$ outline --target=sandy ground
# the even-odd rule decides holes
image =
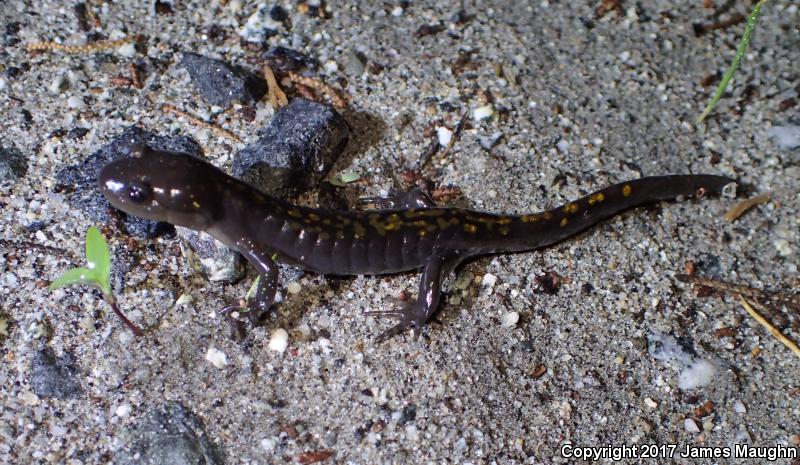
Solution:
[[[703,2],[623,1],[619,10],[597,16],[598,2],[463,2],[464,15],[448,2],[330,2],[325,20],[288,3],[288,19],[267,43],[301,49],[321,62],[317,77],[350,93],[353,140],[331,172],[356,171],[362,179],[344,188],[348,195],[378,195],[402,184],[402,172],[414,163],[434,136],[426,128],[455,125],[465,110],[471,123],[448,156],[433,161],[426,174],[437,186],[457,186],[463,194],[456,204],[498,212],[530,212],[553,206],[614,182],[649,175],[687,172],[724,174],[741,180],[740,197],[771,190],[774,199],[728,224],[722,215],[737,201],[729,198],[667,203],[626,213],[558,246],[538,252],[478,259],[460,270],[442,306],[440,318],[417,342],[401,336],[377,345],[373,340],[388,323],[361,316],[365,310],[388,307],[401,291],[416,292],[416,274],[338,279],[303,274],[272,318],[243,342],[233,342],[215,310],[245,291],[249,283],[214,285],[189,269],[175,249],[179,239],[135,240],[111,233],[112,253],[138,257],[117,293],[121,307],[149,334],[133,339],[95,292],[78,287],[50,293],[45,285],[65,269],[81,264],[84,232],[93,223],[53,188],[57,171],[80,162],[134,123],[155,133],[190,135],[217,165],[229,170],[232,158],[274,114],[267,102],[259,102],[254,122],[203,102],[180,64],[180,51],[194,51],[247,67],[264,49],[242,44],[238,33],[258,5],[245,2],[177,1],[169,14],[156,12],[152,1],[90,2],[89,32],[81,30],[71,2],[6,0],[0,6],[0,147],[17,149],[27,161],[28,170],[0,192],[2,250],[0,280],[3,332],[0,371],[0,463],[138,463],[147,452],[172,463],[266,463],[572,463],[562,445],[654,452],[646,445],[661,445],[662,463],[764,463],[763,459],[700,459],[680,457],[685,448],[703,446],[733,453],[735,443],[786,450],[800,441],[800,361],[749,317],[734,298],[701,297],[674,277],[694,261],[699,275],[751,286],[785,291],[798,288],[800,153],[779,148],[765,133],[769,127],[798,121],[799,12],[794,1],[769,2],[733,85],[706,125],[693,124],[734,53],[743,23],[697,35],[692,24],[711,24],[748,11],[738,3],[718,17]],[[79,45],[98,32],[103,39],[140,33],[146,46],[79,54],[26,52],[25,45],[44,39]],[[159,109],[166,102],[220,125],[243,138],[240,144]],[[146,69],[143,88],[114,85],[132,62]],[[538,293],[535,277],[553,271],[565,279],[555,294]],[[800,339],[798,314],[776,307],[788,337]],[[282,353],[268,348],[271,334],[280,327],[289,332],[289,348]],[[220,369],[205,359],[210,347],[226,355]],[[66,368],[33,373],[63,354]],[[472,111],[490,104],[494,117],[477,122]],[[498,132],[503,136],[489,151],[479,141]],[[438,24],[444,30],[415,37],[421,26]],[[521,318],[512,328],[501,324],[511,311]],[[173,430],[158,431],[163,417],[172,421]],[[64,390],[46,387],[48,372]]]

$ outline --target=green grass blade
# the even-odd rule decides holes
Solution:
[[[81,267],[82,268],[73,268],[63,273],[51,283],[47,288],[51,291],[58,288],[78,284],[88,284],[99,288],[100,287],[95,275],[95,271],[93,270]]]
[[[98,285],[104,294],[111,295],[110,276],[110,258],[109,249],[104,237],[96,227],[93,226],[88,229],[86,237],[86,250],[87,268],[93,271],[93,276],[97,281]]]
[[[750,41],[751,34],[757,22],[761,7],[769,0],[760,0],[755,6],[749,16],[744,33],[737,49],[734,59],[724,74],[722,79],[716,90],[714,95],[700,116],[696,120],[697,124],[702,123],[705,119],[713,110],[724,93],[729,83],[737,69]]]

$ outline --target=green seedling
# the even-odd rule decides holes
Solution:
[[[104,237],[97,228],[93,226],[88,229],[86,236],[86,267],[74,268],[66,271],[50,284],[49,290],[75,285],[88,285],[99,289],[102,293],[106,302],[110,305],[113,311],[136,336],[142,336],[143,332],[122,313],[118,307],[110,283],[110,258],[109,249]]]
[[[749,43],[752,32],[757,22],[761,8],[767,0],[759,0],[749,15],[744,32],[739,44],[733,60],[723,76],[721,81],[716,90],[714,95],[700,116],[695,120],[698,124],[703,122],[707,116],[711,113],[724,93],[728,85],[739,66],[741,59],[745,52]]]

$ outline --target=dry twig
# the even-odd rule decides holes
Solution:
[[[214,124],[205,121],[182,110],[181,110],[170,104],[165,104],[160,108],[164,111],[177,115],[186,119],[193,124],[210,130],[219,136],[225,137],[239,143],[243,141],[235,134]]]
[[[724,215],[724,219],[729,222],[732,222],[737,219],[750,209],[754,207],[768,202],[771,198],[771,193],[767,192],[768,193],[761,194],[757,196],[746,199],[738,203],[728,210],[728,212]]]
[[[39,42],[29,43],[26,48],[29,53],[52,51],[57,51],[72,54],[90,54],[117,48],[125,44],[138,42],[141,36],[133,35],[121,39],[113,40],[106,40],[93,42],[83,45],[66,45],[55,42]]]
[[[330,99],[334,106],[341,109],[347,107],[347,98],[340,96],[338,92],[332,87],[316,79],[303,76],[294,72],[288,72],[287,75],[291,82],[303,85],[311,88],[326,95]]]
[[[267,82],[268,89],[267,92],[272,107],[276,110],[288,104],[288,100],[286,95],[280,87],[271,68],[265,65],[264,68],[264,76]]]
[[[754,309],[744,297],[739,296],[741,304],[752,317],[761,325],[769,330],[773,337],[774,337],[780,342],[791,350],[794,354],[800,358],[800,347],[782,333]]]

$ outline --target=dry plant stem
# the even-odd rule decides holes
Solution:
[[[443,151],[440,153],[439,158],[442,159],[446,158],[449,154],[451,150],[460,137],[466,123],[468,113],[469,112],[465,111],[461,118],[459,122],[454,129],[451,137],[449,142]]]
[[[207,122],[184,111],[170,104],[165,104],[161,107],[163,111],[175,114],[186,119],[193,124],[210,130],[219,136],[231,139],[238,143],[243,141],[235,134],[216,125]]]
[[[298,83],[316,90],[326,95],[331,101],[336,108],[347,108],[347,100],[341,96],[330,86],[322,82],[315,79],[303,76],[293,72],[289,72],[287,75],[291,82]]]
[[[754,207],[768,202],[771,198],[771,193],[768,192],[742,201],[738,203],[728,210],[728,211],[724,216],[725,221],[731,222],[737,219],[750,209]]]
[[[735,295],[740,295],[756,299],[755,305],[759,306],[757,299],[773,300],[797,306],[800,306],[800,295],[784,292],[768,292],[743,285],[739,285],[702,277],[683,274],[675,276],[681,281],[696,284]]]
[[[760,324],[764,327],[767,328],[772,335],[774,337],[793,352],[800,359],[800,347],[784,335],[775,327],[758,313],[754,309],[744,297],[739,296],[741,304],[752,317]]]
[[[111,307],[115,314],[120,318],[124,325],[128,327],[134,334],[135,336],[140,337],[144,335],[141,329],[139,328],[126,317],[118,307],[113,297],[114,296],[107,296],[106,301]]]
[[[41,42],[29,43],[26,48],[29,53],[51,51],[57,51],[72,54],[90,54],[111,49],[117,48],[128,43],[139,41],[140,36],[129,36],[124,38],[115,40],[107,40],[94,42],[83,45],[66,45],[54,42]]]
[[[268,88],[268,94],[271,106],[276,110],[288,104],[288,100],[285,94],[280,87],[276,79],[272,70],[269,66],[264,66],[264,76],[267,82]]]

